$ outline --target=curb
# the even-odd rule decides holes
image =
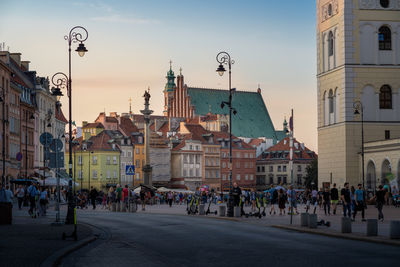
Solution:
[[[42,262],[40,266],[43,267],[54,267],[59,265],[62,259],[62,258],[75,251],[92,242],[96,240],[97,240],[97,236],[93,236],[83,239],[62,249],[57,251],[50,256],[43,262]]]
[[[271,225],[271,227],[280,229],[289,230],[305,233],[307,233],[325,236],[331,237],[338,238],[353,240],[359,241],[368,242],[379,244],[389,245],[396,246],[400,246],[400,241],[389,240],[377,238],[372,238],[370,237],[353,234],[347,234],[331,232],[323,232],[321,231],[304,228],[300,228],[295,226],[277,225]]]

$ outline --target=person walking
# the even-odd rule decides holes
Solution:
[[[48,193],[45,187],[42,187],[41,191],[40,192],[39,200],[40,210],[40,216],[46,216],[46,209],[48,201]]]
[[[298,210],[297,209],[297,201],[296,192],[292,185],[290,185],[288,191],[287,190],[287,195],[289,203],[289,210],[288,214],[290,215],[299,214]],[[293,212],[295,211],[296,213]]]
[[[341,198],[343,205],[343,215],[345,218],[347,214],[350,219],[351,217],[351,200],[349,187],[349,183],[347,181],[344,185],[344,188],[342,188],[341,193]]]
[[[271,204],[270,212],[269,212],[271,216],[272,212],[274,213],[272,214],[276,214],[275,207],[276,203],[277,205],[278,199],[278,191],[275,189],[273,184],[271,184],[271,187],[269,191],[270,196],[270,200]]]
[[[172,192],[170,190],[167,195],[167,200],[170,208],[171,206],[172,208],[173,197],[174,197]]]
[[[322,192],[323,203],[325,215],[327,215],[327,211],[329,216],[330,214],[330,209],[331,197],[331,193],[328,187],[325,187],[325,189],[323,193]]]
[[[144,188],[142,186],[140,193],[140,198],[142,206],[142,211],[145,211],[145,206],[146,196],[146,192]]]
[[[334,183],[330,193],[331,193],[331,204],[333,211],[334,216],[336,213],[337,206],[339,198],[338,189],[336,187],[336,183]]]
[[[119,203],[121,202],[122,196],[122,189],[120,185],[121,184],[117,184],[116,193],[115,191],[116,195],[116,202]]]
[[[19,186],[16,191],[16,196],[18,200],[18,207],[20,211],[22,208],[22,206],[25,194],[25,190],[22,185],[19,185]]]
[[[355,206],[355,190],[354,186],[351,186],[350,190],[351,206],[351,210],[354,218]],[[354,221],[354,219],[351,220]]]
[[[319,196],[318,191],[314,188],[311,193],[311,201],[314,207],[313,214],[317,213],[316,212],[316,209],[318,205]]]
[[[383,206],[386,202],[387,197],[387,193],[383,186],[381,185],[378,186],[379,190],[376,191],[374,197],[372,198],[376,200],[376,207],[378,211],[378,221],[379,219],[382,223],[384,220],[384,215],[382,211],[383,207]]]
[[[39,192],[33,182],[27,189],[29,198],[30,206],[30,210],[29,208],[28,212],[33,218],[36,217],[36,199],[35,199]]]
[[[239,206],[240,201],[240,197],[242,193],[242,191],[236,182],[234,182],[233,186],[232,195],[233,193],[234,206]]]
[[[98,194],[97,190],[92,186],[91,185],[91,189],[89,193],[89,197],[91,201],[93,208],[94,209],[96,209],[96,201]]]
[[[278,199],[278,204],[280,211],[279,215],[282,215],[282,210],[284,215],[285,213],[286,200],[287,201],[286,195],[282,188],[280,190],[279,188]]]
[[[358,184],[358,189],[354,191],[356,192],[354,194],[355,200],[355,204],[353,216],[353,221],[355,221],[355,218],[357,214],[357,211],[361,211],[362,216],[362,220],[363,222],[366,221],[365,218],[365,194],[361,184]]]
[[[254,212],[255,212],[256,208],[256,194],[254,189],[252,189],[250,195],[251,207],[251,211]]]

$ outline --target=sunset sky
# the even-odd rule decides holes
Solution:
[[[295,114],[295,136],[313,151],[317,149],[317,126],[315,12],[315,1],[310,0],[216,1],[179,1],[175,0],[121,1],[30,1],[0,0],[1,19],[0,24],[0,42],[9,47],[9,52],[22,52],[22,60],[31,60],[31,70],[36,70],[39,76],[50,76],[59,71],[68,72],[67,42],[63,38],[76,25],[84,26],[89,31],[89,37],[85,44],[89,52],[81,59],[75,52],[72,57],[73,105],[73,119],[79,126],[83,120],[93,121],[101,111],[129,112],[129,97],[133,98],[133,110],[136,114],[143,106],[143,94],[147,86],[151,88],[151,108],[158,114],[162,114],[163,102],[163,92],[170,59],[176,75],[182,67],[186,85],[210,88],[228,88],[228,77],[219,77],[215,71],[218,65],[215,58],[218,52],[227,50],[235,61],[232,71],[232,85],[239,90],[255,91],[260,83],[262,94],[276,129],[281,129],[284,116],[288,118],[292,107]],[[62,101],[66,117],[68,100],[65,96]]]

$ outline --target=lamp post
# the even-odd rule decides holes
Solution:
[[[354,113],[356,115],[360,114],[361,116],[361,140],[362,144],[361,148],[362,166],[362,181],[363,189],[365,189],[365,179],[364,160],[364,126],[363,128],[364,119],[363,117],[364,109],[363,105],[361,101],[356,101],[353,103]]]
[[[70,224],[74,223],[74,231],[72,235],[76,241],[77,237],[76,232],[75,207],[75,205],[72,194],[72,133],[72,91],[71,68],[71,46],[72,42],[80,42],[79,47],[74,51],[78,52],[79,56],[83,57],[86,52],[88,51],[84,45],[83,42],[87,40],[88,36],[88,32],[84,27],[80,26],[76,26],[71,29],[68,35],[64,36],[64,38],[68,43],[68,55],[69,60],[68,69],[69,67],[68,77],[63,73],[57,73],[53,76],[52,81],[55,86],[59,86],[66,87],[69,100],[69,162],[68,160],[69,175],[70,181],[69,179],[68,210],[66,220],[66,224]],[[59,88],[55,88],[56,93],[53,95],[62,95],[62,94]],[[61,78],[57,79],[55,84],[54,78],[57,74],[61,76]]]
[[[234,63],[234,59],[233,61],[230,56],[227,52],[221,52],[217,54],[216,59],[219,64],[217,71],[220,76],[224,76],[223,75],[225,71],[224,65],[228,65],[229,75],[229,98],[228,102],[224,101],[220,104],[222,109],[226,104],[229,108],[229,172],[230,170],[229,179],[230,184],[229,189],[229,195],[227,209],[227,213],[228,217],[233,217],[233,209],[234,205],[233,201],[232,182],[232,111],[234,115],[238,112],[232,107],[232,97],[234,89],[231,88],[231,67]],[[222,187],[221,190],[222,193]]]

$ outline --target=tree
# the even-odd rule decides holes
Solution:
[[[311,188],[314,183],[314,186],[318,186],[318,161],[319,160],[315,159],[306,167],[306,170],[305,185],[307,188]]]

